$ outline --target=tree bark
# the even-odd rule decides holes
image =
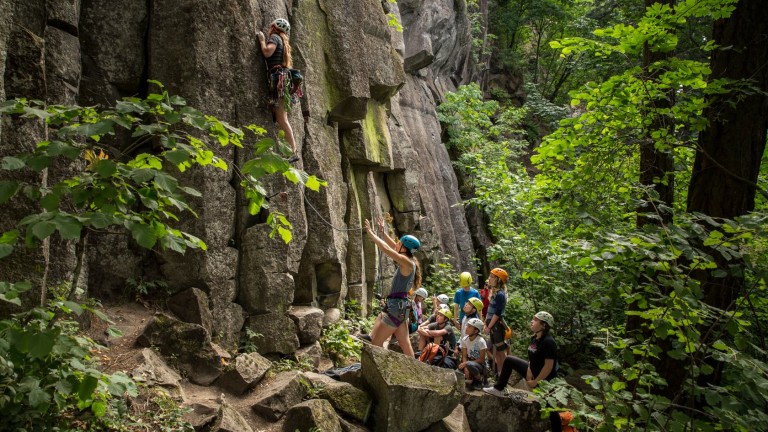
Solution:
[[[700,212],[710,216],[730,219],[752,211],[755,205],[756,185],[762,157],[765,149],[768,126],[768,59],[768,9],[762,0],[740,0],[731,18],[715,22],[713,36],[716,43],[723,48],[712,53],[711,66],[713,79],[753,80],[753,84],[759,90],[739,100],[732,94],[714,98],[705,113],[710,126],[701,133],[688,193],[687,209],[691,212]],[[730,309],[743,284],[741,278],[711,278],[708,273],[700,276],[707,304],[726,310]]]

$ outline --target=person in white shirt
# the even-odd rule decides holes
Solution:
[[[468,389],[474,390],[478,390],[482,389],[485,373],[485,359],[487,351],[487,345],[485,339],[480,334],[483,328],[483,322],[477,318],[472,318],[467,321],[467,335],[461,339],[462,355],[461,363],[458,365],[458,369],[463,371]]]

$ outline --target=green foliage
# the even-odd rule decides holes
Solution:
[[[91,339],[78,335],[77,322],[55,319],[58,313],[80,315],[85,312],[99,313],[89,306],[63,300],[55,300],[46,308],[36,308],[0,322],[0,409],[3,413],[3,427],[8,430],[29,431],[55,430],[68,424],[62,413],[72,411],[100,418],[108,414],[111,399],[137,395],[137,387],[125,373],[106,374],[100,371],[92,353],[102,348]],[[18,283],[13,298],[19,294]]]
[[[252,149],[252,158],[235,169],[252,215],[267,207],[261,179],[269,174],[280,174],[290,181],[317,190],[326,183],[294,168],[273,151],[274,141],[261,138],[265,130],[252,124],[241,130],[188,106],[181,97],[169,95],[158,82],[151,81],[160,91],[143,98],[125,98],[109,109],[55,105],[47,106],[41,101],[18,99],[0,103],[0,115],[21,117],[44,122],[48,130],[48,140],[37,143],[32,152],[19,152],[3,157],[0,169],[14,173],[0,183],[0,205],[13,205],[21,198],[38,203],[40,211],[18,221],[15,228],[0,234],[0,259],[10,255],[21,241],[31,247],[55,234],[65,241],[73,241],[79,251],[71,282],[63,285],[68,292],[49,290],[56,298],[49,304],[0,321],[0,410],[4,415],[4,426],[12,430],[62,430],[66,424],[84,421],[94,428],[124,429],[131,422],[121,414],[120,397],[137,397],[136,384],[122,372],[110,375],[100,372],[92,354],[102,347],[78,333],[76,323],[65,319],[88,312],[107,318],[92,306],[70,301],[79,290],[77,286],[88,234],[124,228],[141,247],[163,249],[184,253],[187,248],[207,249],[203,240],[173,227],[185,214],[196,215],[187,198],[202,196],[199,192],[180,183],[176,176],[192,168],[229,169],[228,164],[210,148],[214,145]],[[190,430],[180,419],[179,411],[157,398],[158,415],[164,418],[152,430]],[[79,170],[73,175],[50,185],[28,180],[57,163],[65,163]],[[31,284],[0,282],[0,299],[21,306],[20,293],[31,288]],[[267,222],[286,243],[291,240],[291,224],[282,214],[272,211]],[[164,286],[161,281],[128,281],[139,295]],[[121,134],[134,140],[126,149],[109,146],[110,136]],[[152,153],[138,151],[154,145]],[[287,154],[287,148],[281,143],[281,151]]]
[[[282,372],[295,371],[309,372],[315,369],[314,365],[310,359],[306,357],[302,357],[297,360],[293,360],[288,358],[281,359],[272,363],[269,371],[270,375]]]
[[[87,164],[79,174],[47,186],[19,180],[4,181],[0,189],[0,204],[7,204],[20,193],[29,199],[39,201],[42,211],[20,220],[18,229],[4,233],[0,239],[0,257],[8,255],[21,238],[29,245],[57,233],[65,240],[79,240],[84,231],[101,231],[114,227],[126,229],[138,244],[146,248],[158,247],[183,253],[188,247],[206,249],[205,241],[173,227],[183,211],[196,216],[186,197],[200,197],[198,191],[180,184],[173,171],[183,172],[194,166],[228,170],[228,164],[214,153],[210,145],[252,147],[253,157],[236,170],[247,199],[249,212],[255,214],[268,206],[260,179],[269,174],[279,173],[294,183],[302,181],[315,191],[323,182],[294,168],[271,150],[275,142],[261,137],[265,131],[254,124],[240,129],[188,106],[182,97],[169,95],[159,83],[152,82],[162,89],[160,93],[151,93],[145,99],[125,98],[109,109],[60,105],[44,106],[42,102],[17,99],[0,103],[0,114],[41,119],[52,129],[51,139],[38,143],[33,153],[21,152],[3,159],[2,169],[10,171],[25,170],[39,172],[61,158],[71,162],[83,158]],[[268,222],[284,241],[290,241],[290,223],[279,213],[271,212]],[[127,132],[136,141],[127,149],[116,149],[105,144],[105,139],[119,131]],[[160,144],[156,154],[132,152],[151,140]]]
[[[240,341],[239,352],[246,353],[252,353],[257,351],[256,339],[264,336],[250,328],[246,327],[241,337]]]
[[[346,364],[351,358],[359,360],[361,351],[361,344],[356,339],[352,337],[344,322],[341,321],[323,329],[321,337],[319,341],[325,355],[332,360],[335,366],[341,366]]]
[[[456,271],[451,263],[452,257],[448,255],[441,257],[440,262],[432,263],[428,266],[425,279],[422,286],[426,289],[430,296],[436,297],[441,294],[447,294],[451,300],[458,286],[460,271]]]

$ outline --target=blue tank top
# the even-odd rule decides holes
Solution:
[[[412,270],[409,276],[403,276],[398,265],[396,269],[395,275],[392,280],[392,283],[390,291],[390,295],[398,293],[407,293],[409,290],[415,276],[416,266],[413,260],[411,260],[412,266]]]

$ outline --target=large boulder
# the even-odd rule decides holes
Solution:
[[[434,424],[429,427],[425,432],[472,432],[465,410],[463,405],[459,404],[449,416]]]
[[[338,418],[332,406],[328,401],[320,399],[312,399],[296,405],[289,409],[285,416],[283,431],[288,432],[315,430],[319,430],[325,432],[343,432]]]
[[[253,432],[247,421],[235,408],[224,402],[221,406],[218,413],[218,417],[210,430],[213,432]]]
[[[234,394],[239,395],[254,387],[260,382],[271,366],[271,362],[257,353],[247,353],[238,356],[230,366],[229,369],[220,376],[217,382],[218,386]]]
[[[400,432],[419,431],[448,416],[455,408],[463,395],[465,384],[454,371],[430,366],[394,352],[365,343],[362,352],[362,374],[369,386],[376,402],[374,417],[375,431],[396,431]]]
[[[253,315],[248,318],[248,327],[261,336],[254,339],[254,343],[258,352],[262,354],[278,353],[281,354],[293,354],[299,347],[299,341],[294,322],[284,313],[277,312],[258,315]]]
[[[307,393],[307,388],[303,383],[304,379],[299,372],[293,371],[281,373],[273,377],[255,392],[257,396],[252,401],[251,407],[254,412],[271,421],[277,421],[293,406],[301,402],[304,397]]]
[[[166,314],[157,314],[150,320],[137,340],[138,345],[146,347],[155,347],[166,358],[173,358],[179,369],[185,372],[190,381],[202,385],[209,385],[221,374],[222,354],[219,350],[211,341],[210,335],[201,325],[182,322]]]
[[[508,397],[498,397],[482,392],[467,392],[462,399],[471,430],[476,431],[522,432],[541,432],[549,429],[549,421],[541,418],[538,404],[531,392],[517,389],[511,389]]]
[[[183,416],[182,419],[191,425],[194,429],[196,431],[210,430],[210,426],[217,420],[219,410],[216,406],[212,406],[200,403],[195,403],[184,407],[188,410]]]
[[[180,319],[184,322],[198,324],[211,333],[213,317],[209,308],[209,303],[207,294],[198,288],[191,288],[181,291],[170,297],[167,301],[168,308]]]
[[[302,345],[307,344],[311,344],[319,340],[322,329],[324,313],[321,309],[313,307],[297,306],[289,308],[288,315],[294,322],[297,330],[299,341]]]
[[[370,396],[365,392],[348,383],[337,381],[326,375],[314,373],[305,373],[304,375],[314,387],[320,388],[319,397],[329,401],[335,410],[339,413],[360,422],[365,423],[370,415],[373,404]]]
[[[181,385],[182,378],[178,373],[169,367],[159,355],[149,348],[145,348],[135,355],[133,362],[137,365],[130,374],[135,381],[143,383],[148,386],[155,386],[160,387],[166,390],[172,398],[178,401],[183,401],[185,397],[184,391]]]
[[[315,342],[315,343],[302,347],[295,352],[293,356],[297,362],[302,363],[306,363],[310,364],[315,368],[319,367],[322,356],[322,348],[319,342]]]

